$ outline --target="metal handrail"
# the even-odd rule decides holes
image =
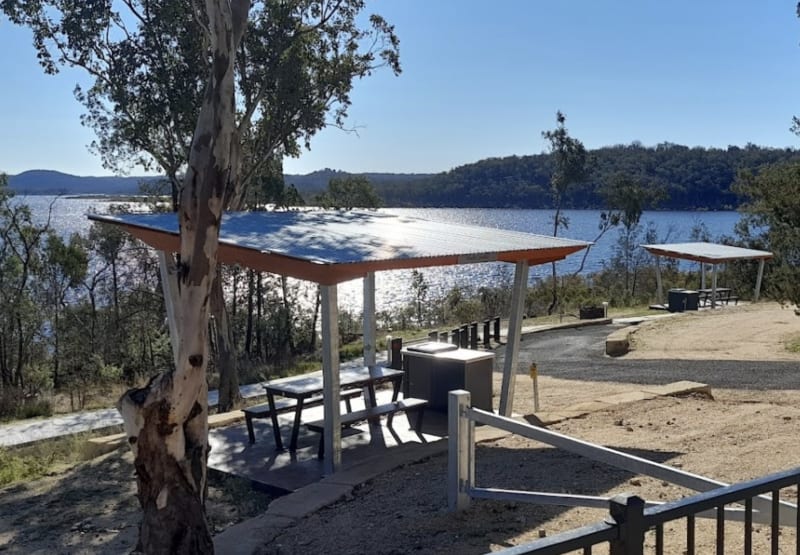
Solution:
[[[792,526],[800,530],[800,512],[795,505],[780,500],[780,490],[795,485],[800,492],[800,467],[732,485],[725,484],[553,432],[532,426],[469,406],[469,392],[453,390],[450,394],[448,498],[450,510],[462,510],[469,506],[471,498],[496,499],[573,506],[609,507],[610,514],[604,521],[501,551],[506,554],[558,555],[580,549],[589,554],[593,546],[609,542],[611,555],[640,555],[643,551],[645,532],[655,529],[656,553],[664,553],[664,523],[680,519],[687,519],[687,553],[694,554],[695,517],[714,517],[717,522],[717,553],[724,549],[724,520],[729,519],[744,521],[744,553],[752,553],[752,523],[757,522],[769,524],[771,531],[771,552],[779,553],[780,526]],[[474,429],[476,422],[486,424],[578,453],[636,472],[668,477],[702,492],[677,501],[660,504],[648,504],[638,496],[624,495],[608,498],[475,487]],[[800,554],[800,535],[795,540],[795,550]],[[743,503],[744,507],[725,507],[735,503]]]

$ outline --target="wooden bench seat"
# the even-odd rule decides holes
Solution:
[[[241,409],[245,416],[248,435],[250,445],[255,442],[254,428],[252,420],[255,418],[270,418],[271,414],[269,402]],[[297,406],[297,400],[292,398],[279,398],[275,400],[275,410],[276,414],[281,414],[295,411]],[[340,399],[345,401],[346,407],[348,413],[352,412],[351,399],[361,396],[361,389],[353,389],[351,390],[345,390],[340,392]],[[323,396],[319,395],[306,399],[303,405],[304,408],[318,406],[323,403]]]
[[[428,402],[427,400],[415,398],[406,398],[400,400],[343,414],[340,418],[341,426],[346,427],[356,423],[375,419],[387,415],[387,426],[391,426],[394,414],[401,412],[416,412],[416,421],[413,428],[417,433],[421,433],[424,409]],[[324,437],[325,421],[323,419],[305,423],[306,428],[310,431],[321,433],[318,452],[319,459],[324,457]]]

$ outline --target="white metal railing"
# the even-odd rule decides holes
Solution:
[[[470,393],[463,390],[449,392],[448,425],[448,503],[450,511],[460,511],[468,508],[473,498],[520,501],[541,504],[567,506],[578,506],[608,508],[611,498],[571,494],[534,492],[481,487],[475,486],[475,450],[474,431],[476,423],[481,423],[538,441],[636,474],[649,476],[701,492],[727,486],[727,484],[595,444],[479,409],[470,406]],[[771,517],[773,503],[769,495],[753,497],[753,522],[768,524],[772,522]],[[796,505],[781,501],[778,513],[780,525],[796,526],[798,514]],[[726,520],[744,521],[746,517],[742,509],[725,507]],[[707,511],[696,516],[716,518],[716,511]],[[658,506],[657,502],[648,506]]]

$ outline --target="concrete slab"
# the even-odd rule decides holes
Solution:
[[[321,483],[344,485],[352,488],[365,483],[370,480],[400,466],[446,452],[448,447],[447,440],[442,437],[429,443],[417,443],[405,445],[402,449],[397,448],[392,450],[391,457],[379,454],[334,474],[322,478]]]
[[[351,493],[353,487],[345,484],[315,482],[304,487],[289,495],[280,497],[271,503],[266,514],[293,519],[299,519],[339,500]]]
[[[92,458],[111,452],[127,444],[127,436],[123,433],[87,439],[85,446],[87,457]]]
[[[543,427],[561,422],[571,417],[580,417],[588,413],[582,412],[576,416],[574,412],[570,414],[559,412],[551,412],[543,412],[527,415],[524,417],[527,422],[533,425]]]
[[[630,335],[636,330],[635,326],[634,328],[624,328],[611,333],[607,338],[605,344],[605,351],[606,355],[614,357],[621,356],[628,353],[630,349]]]
[[[606,402],[599,400],[593,400],[579,403],[569,406],[567,409],[559,412],[567,414],[575,412],[589,413],[607,409],[612,407],[613,403]]]
[[[652,399],[658,396],[656,393],[643,391],[630,391],[606,396],[596,400],[606,403],[617,404],[628,403]]]
[[[683,395],[693,393],[699,393],[707,396],[713,398],[711,391],[711,387],[707,384],[685,380],[659,386],[651,386],[643,387],[641,391],[658,395],[667,396]]]
[[[275,537],[279,535],[282,529],[291,525],[296,520],[288,517],[283,517],[267,513],[258,516],[229,527],[213,537],[215,552],[227,555],[249,555],[263,551],[264,545],[270,545]]]

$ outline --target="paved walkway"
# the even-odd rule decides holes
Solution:
[[[95,431],[122,425],[122,419],[116,408],[111,408],[91,411],[87,411],[42,419],[28,420],[4,425],[0,425],[0,447],[17,446],[62,436],[86,432]],[[249,398],[265,394],[260,384],[250,384],[239,387],[243,398]],[[218,402],[218,391],[209,391],[209,407],[215,407]]]

